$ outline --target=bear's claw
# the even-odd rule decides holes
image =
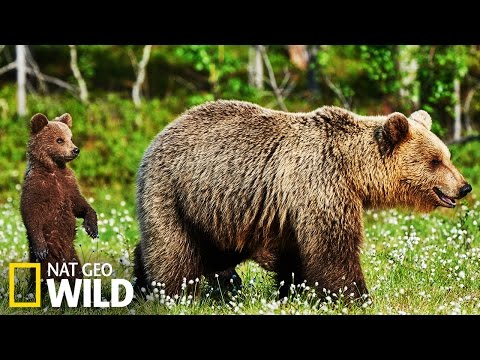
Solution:
[[[92,226],[90,224],[84,223],[84,225],[83,225],[86,232],[91,238],[98,238],[98,229],[96,224]]]
[[[48,248],[45,247],[45,249],[34,250],[34,254],[37,260],[41,261],[45,260],[48,254]]]

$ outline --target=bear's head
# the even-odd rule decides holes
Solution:
[[[392,172],[393,189],[392,194],[394,203],[421,211],[428,212],[439,206],[451,208],[456,206],[455,200],[462,198],[473,189],[451,162],[451,155],[447,147],[435,134],[430,131],[432,122],[430,115],[422,110],[414,112],[409,118],[400,113],[390,114],[382,127],[378,128],[375,134],[381,154],[390,160],[390,168]]]
[[[72,133],[70,129],[72,125],[72,118],[70,114],[66,113],[58,117],[53,121],[49,121],[45,115],[38,113],[31,118],[31,135],[29,143],[28,155],[30,160],[38,161],[47,167],[64,167],[66,163],[76,158],[81,150],[72,142]]]

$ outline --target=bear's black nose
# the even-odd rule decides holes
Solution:
[[[76,146],[73,150],[73,154],[76,155],[78,155],[80,153],[80,149],[77,147]]]
[[[470,184],[468,184],[464,185],[460,190],[459,193],[460,197],[464,197],[465,196],[470,192],[472,191],[472,188]]]

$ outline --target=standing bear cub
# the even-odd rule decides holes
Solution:
[[[23,221],[26,228],[30,251],[30,262],[41,262],[41,279],[51,278],[60,279],[55,276],[47,276],[47,264],[65,263],[74,262],[79,263],[79,259],[74,247],[74,241],[76,230],[76,218],[83,218],[85,231],[93,238],[98,236],[96,213],[82,195],[78,187],[73,171],[67,167],[66,163],[76,158],[80,151],[72,141],[72,117],[67,113],[50,122],[44,114],[35,114],[31,120],[31,135],[28,145],[27,157],[28,163],[21,195],[21,212]],[[77,272],[68,279],[82,278],[81,266],[76,266]],[[41,291],[45,291],[44,285]]]
[[[286,295],[292,281],[318,285],[319,293],[323,288],[336,292],[345,287],[357,297],[368,293],[361,267],[359,253],[363,238],[362,211],[368,208],[404,207],[426,212],[441,206],[450,208],[455,206],[455,201],[471,191],[471,187],[451,162],[449,151],[442,141],[430,131],[432,118],[424,111],[416,111],[408,118],[399,112],[385,116],[361,116],[341,108],[325,106],[308,113],[292,113],[270,110],[250,103],[237,101],[216,101],[192,108],[163,130],[146,150],[138,172],[137,201],[141,238],[136,250],[136,274],[139,286],[147,286],[151,281],[164,282],[167,293],[179,293],[184,277],[191,279],[214,273],[229,272],[242,261],[252,259],[268,270],[276,272],[278,281],[285,281],[280,296]]]

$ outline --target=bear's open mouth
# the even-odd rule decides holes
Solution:
[[[73,160],[77,158],[79,156],[77,155],[69,155],[71,156],[66,156],[65,155],[64,160],[68,162]]]
[[[454,208],[456,205],[455,199],[450,197],[449,197],[442,192],[439,188],[435,187],[434,186],[433,190],[438,197],[441,201],[443,206],[450,208]]]

